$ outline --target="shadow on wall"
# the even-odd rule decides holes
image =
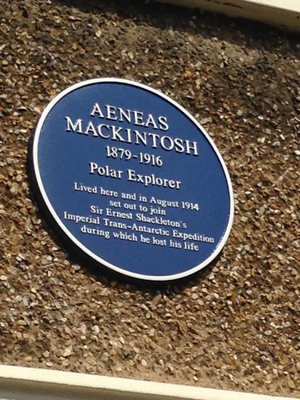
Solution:
[[[53,0],[52,3],[64,5],[67,7],[76,8],[85,13],[90,13],[91,17],[98,14],[112,18],[114,14],[124,20],[128,20],[128,26],[132,20],[135,24],[140,25],[146,24],[162,30],[174,30],[188,33],[192,35],[199,34],[204,38],[222,41],[226,41],[240,46],[251,47],[269,52],[275,52],[284,56],[292,53],[295,57],[300,59],[299,42],[299,35],[294,33],[286,32],[271,26],[258,22],[250,21],[240,18],[232,18],[219,14],[211,13],[197,9],[188,9],[168,4],[164,4],[151,0],[132,0],[128,2],[121,0]]]

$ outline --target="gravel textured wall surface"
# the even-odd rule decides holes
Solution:
[[[57,369],[272,394],[300,396],[300,253],[299,205],[300,171],[299,129],[300,125],[300,38],[265,26],[160,4],[101,0],[70,1],[2,0],[0,4],[0,329],[0,363]],[[133,79],[163,91],[189,110],[206,128],[222,153],[232,178],[236,203],[233,230],[221,256],[215,264],[188,280],[158,287],[127,283],[104,272],[98,273],[66,252],[37,209],[29,185],[26,167],[28,142],[35,123],[50,99],[71,84],[90,78],[111,76]]]

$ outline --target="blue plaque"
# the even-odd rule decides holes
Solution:
[[[102,265],[127,276],[152,281],[164,281],[182,278],[194,273],[209,264],[220,252],[228,237],[233,222],[233,194],[230,179],[224,162],[218,150],[204,129],[185,109],[163,94],[142,84],[120,79],[94,79],[77,84],[60,93],[46,108],[37,124],[32,143],[32,160],[36,183],[45,205],[65,236],[87,255]]]

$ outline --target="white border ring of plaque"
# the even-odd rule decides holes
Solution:
[[[107,78],[89,80],[74,85],[62,92],[50,102],[40,117],[34,133],[31,154],[35,181],[47,209],[64,235],[78,248],[98,263],[126,276],[151,281],[167,281],[183,278],[195,273],[212,262],[221,251],[229,235],[233,222],[234,206],[232,185],[226,166],[217,148],[206,131],[184,108],[162,93],[143,84],[121,79]]]

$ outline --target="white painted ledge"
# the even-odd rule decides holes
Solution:
[[[157,0],[160,1],[193,8],[198,8],[214,12],[226,14],[233,17],[241,17],[259,21],[277,26],[281,28],[291,30],[300,33],[300,0]]]
[[[100,376],[50,370],[17,367],[0,365],[0,400],[101,400],[217,400],[294,400],[291,398],[277,397],[254,394],[185,386],[118,378]]]

